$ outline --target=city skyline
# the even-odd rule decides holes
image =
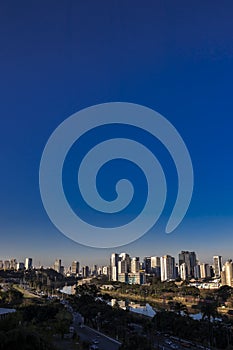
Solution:
[[[149,255],[134,255],[130,253],[132,252],[126,251],[119,251],[114,253],[112,251],[109,256],[105,256],[102,263],[97,261],[91,262],[87,260],[82,261],[77,257],[72,257],[68,260],[64,260],[63,256],[58,256],[53,260],[50,259],[50,263],[46,265],[42,259],[38,260],[31,256],[28,259],[28,256],[21,257],[17,256],[17,255],[13,257],[6,254],[6,256],[0,255],[0,262],[9,261],[10,264],[14,259],[18,263],[24,263],[26,270],[26,265],[28,260],[30,260],[30,266],[34,268],[41,268],[39,267],[48,268],[53,268],[56,270],[55,266],[61,266],[66,270],[72,267],[73,263],[78,263],[79,269],[80,271],[83,266],[95,266],[101,267],[110,266],[109,261],[111,258],[112,254],[115,254],[119,256],[125,256],[125,254],[130,257],[130,260],[139,258],[139,262],[141,263],[147,258],[161,258],[165,256],[169,256],[174,257],[176,266],[181,264],[179,256],[183,253],[194,253],[196,257],[196,262],[199,264],[207,264],[214,267],[215,263],[214,259],[220,257],[222,262],[222,266],[228,261],[233,260],[233,253],[231,257],[225,257],[221,255],[212,255],[211,259],[200,259],[198,252],[190,251],[179,250],[176,254],[172,255],[166,252],[161,255],[157,254]]]
[[[66,262],[71,258],[80,257],[80,261],[103,262],[113,249],[94,249],[74,242],[66,237],[50,222],[42,204],[39,188],[39,167],[43,150],[49,137],[59,124],[74,113],[92,105],[116,101],[129,102],[146,106],[164,115],[180,133],[190,153],[194,171],[194,190],[191,204],[183,221],[172,234],[165,234],[165,228],[177,195],[177,174],[172,159],[159,142],[153,142],[148,134],[139,135],[138,130],[116,130],[141,141],[156,154],[164,170],[168,186],[168,198],[163,212],[157,224],[145,235],[133,243],[114,249],[118,252],[130,251],[133,256],[147,256],[168,254],[174,256],[181,249],[198,251],[200,260],[210,261],[213,255],[220,255],[231,259],[233,242],[233,185],[232,140],[233,115],[232,89],[233,75],[232,18],[233,4],[225,1],[223,6],[208,0],[205,4],[197,1],[188,4],[183,0],[179,4],[165,3],[149,0],[147,8],[138,0],[124,4],[118,4],[103,0],[101,4],[93,2],[90,6],[79,1],[54,7],[54,2],[35,4],[26,1],[27,10],[17,2],[1,4],[0,19],[4,33],[1,37],[1,77],[0,92],[2,97],[1,108],[1,189],[0,256],[26,256],[29,252],[35,261],[43,261],[47,265],[61,255]],[[101,195],[107,200],[113,200],[115,195],[115,182],[120,178],[129,178],[135,186],[135,201],[122,216],[118,215],[113,220],[106,217],[102,225],[124,223],[137,215],[145,203],[147,186],[140,171],[131,164],[116,163],[112,168],[107,165],[99,175],[98,182]],[[74,145],[64,166],[64,191],[72,208],[81,213],[83,219],[102,220],[102,215],[98,215],[79,200],[76,182],[78,162],[91,143],[98,142],[115,133],[102,128],[97,134],[89,134],[79,149]]]
[[[215,289],[225,285],[233,287],[233,263],[232,259],[224,261],[220,255],[213,257],[211,264],[199,260],[195,251],[185,251],[181,250],[178,255],[178,259],[167,254],[160,256],[148,256],[141,259],[137,256],[135,257],[126,252],[116,253],[111,253],[108,264],[100,267],[97,263],[91,266],[81,264],[76,260],[69,262],[69,266],[64,266],[63,262],[61,258],[56,258],[53,265],[47,266],[33,264],[33,259],[26,257],[25,262],[18,262],[16,258],[12,258],[7,260],[0,260],[0,270],[9,271],[28,272],[36,269],[37,271],[41,270],[45,271],[51,269],[64,276],[84,279],[86,284],[93,277],[100,278],[104,276],[110,281],[128,284],[138,284],[143,285],[151,282],[151,278],[155,278],[155,281],[167,282],[174,281],[178,283],[182,281],[189,281],[190,285],[195,287]]]

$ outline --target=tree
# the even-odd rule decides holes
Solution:
[[[0,333],[0,350],[32,350],[30,349],[37,350],[51,350],[55,348],[52,345],[47,343],[37,332],[22,328],[18,328],[9,331],[4,334]]]
[[[218,314],[217,311],[217,303],[209,300],[207,300],[202,304],[201,308],[202,318],[203,321],[206,317],[208,321],[208,332],[209,344],[210,346],[213,342],[212,340],[213,338],[213,325],[211,325],[211,318],[213,318],[213,322],[214,321]]]
[[[71,324],[72,320],[72,316],[69,312],[62,310],[57,313],[56,318],[57,322],[56,327],[57,332],[60,333],[62,338],[63,338],[65,333],[68,333],[70,324]]]
[[[225,285],[223,286],[222,286],[216,291],[216,295],[220,302],[226,302],[228,298],[230,298],[233,293],[233,288],[229,286]]]
[[[134,335],[129,337],[128,337],[126,341],[124,342],[120,348],[120,350],[136,350],[134,349],[141,350],[151,350],[151,346],[147,338],[138,335]]]
[[[179,315],[183,314],[188,315],[188,310],[186,306],[187,305],[185,305],[180,302],[169,301],[168,303],[170,310],[171,311],[172,311]]]
[[[202,303],[201,307],[202,319],[204,320],[206,317],[210,323],[212,316],[213,320],[217,317],[218,314],[217,309],[217,303],[212,301],[206,301]]]

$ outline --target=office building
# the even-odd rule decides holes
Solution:
[[[182,263],[179,268],[180,278],[185,281],[187,278],[187,273],[186,264],[184,263]]]
[[[131,260],[129,254],[125,253],[120,253],[119,256],[119,260],[123,260],[126,261],[127,268],[127,272],[130,272],[130,268]]]
[[[91,269],[91,275],[93,276],[97,276],[98,274],[98,266],[95,264],[94,264]]]
[[[77,261],[73,261],[71,267],[71,273],[75,275],[78,275],[79,273],[79,262]]]
[[[89,277],[89,267],[87,266],[83,266],[82,269],[82,277],[85,278]]]
[[[128,276],[128,283],[131,284],[145,284],[145,273],[139,272],[137,273],[129,273]]]
[[[218,278],[221,276],[222,266],[222,256],[214,256],[213,259],[213,263],[214,275],[217,279]]]
[[[109,266],[103,266],[102,269],[102,274],[108,276],[109,276],[109,272],[110,272]]]
[[[131,267],[130,272],[133,273],[138,273],[140,270],[140,261],[139,257],[133,257],[131,261]]]
[[[4,270],[10,270],[10,261],[9,260],[5,260],[4,263]]]
[[[32,258],[26,258],[25,261],[25,269],[28,270],[32,269]]]
[[[118,281],[122,283],[128,283],[128,273],[118,273]]]
[[[164,281],[173,280],[176,278],[175,267],[175,258],[170,256],[171,255],[166,255],[160,258],[161,274],[161,279],[162,283]]]
[[[200,265],[200,272],[201,278],[211,278],[211,272],[210,265],[205,263],[204,263]]]
[[[10,261],[10,269],[12,270],[16,270],[17,268],[17,260],[14,258],[13,257]]]
[[[61,273],[61,259],[56,259],[54,265],[54,270],[59,273]]]
[[[145,257],[144,260],[144,265],[145,273],[147,274],[151,274],[151,257]]]
[[[118,274],[122,274],[123,272],[123,274],[128,272],[128,265],[126,260],[119,260],[118,263]]]
[[[118,265],[119,255],[115,253],[113,253],[111,254],[110,263],[110,280],[115,281],[119,280],[118,279]]]
[[[200,264],[196,264],[198,265],[194,266],[194,278],[196,279],[200,279],[201,277],[201,275]]]
[[[195,267],[197,263],[196,258],[196,253],[194,252],[185,251],[181,251],[181,252],[179,255],[179,266],[180,268],[181,264],[185,263],[186,273],[187,278],[191,278],[194,277],[194,267]]]
[[[25,266],[26,265],[22,262],[18,262],[16,267],[17,271],[21,271],[24,270]]]
[[[161,276],[160,265],[160,257],[154,256],[152,256],[151,259],[151,273],[153,273],[156,277],[160,277]]]
[[[227,285],[231,287],[233,287],[233,264],[232,260],[228,260],[224,265],[224,267],[221,276],[221,284],[223,285]]]

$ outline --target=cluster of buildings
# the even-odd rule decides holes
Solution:
[[[104,275],[111,281],[117,281],[130,284],[143,284],[147,282],[147,276],[153,276],[161,280],[162,282],[175,280],[179,277],[181,280],[196,281],[215,280],[219,284],[233,287],[233,260],[227,260],[223,265],[222,256],[213,256],[213,264],[202,263],[198,260],[195,252],[191,251],[180,251],[177,262],[174,257],[170,255],[145,257],[141,262],[140,257],[132,257],[127,253],[112,253],[110,259],[110,265],[99,267],[97,265],[80,267],[79,261],[72,261],[71,265],[66,270],[62,264],[61,259],[56,259],[52,268],[59,273],[68,276],[72,275],[77,277],[86,278]],[[14,270],[16,271],[33,269],[33,259],[27,257],[24,262],[19,262],[14,258],[7,260],[0,260],[0,270]]]
[[[32,262],[32,258],[27,258],[26,257],[25,262],[17,262],[17,259],[13,258],[9,260],[0,260],[0,270],[13,270],[17,271],[24,270],[29,270],[33,268]]]
[[[195,252],[185,251],[181,251],[178,256],[178,262],[175,261],[175,258],[169,255],[165,255],[161,257],[156,256],[146,257],[141,262],[138,256],[132,258],[126,253],[119,254],[115,253],[111,254],[110,263],[110,280],[132,284],[136,283],[141,284],[145,283],[147,275],[158,277],[162,282],[174,280],[180,277],[183,280],[188,280],[193,279],[198,280],[203,279],[214,278],[219,279],[221,276],[224,284],[228,284],[229,280],[223,278],[224,274],[229,275],[228,269],[233,273],[233,267],[232,262],[226,262],[223,267],[221,256],[214,256],[212,265],[205,263],[200,263],[197,258]],[[230,267],[228,267],[230,263]]]
[[[100,270],[99,271],[97,265],[93,265],[92,269],[88,266],[82,266],[80,269],[80,263],[77,261],[72,261],[71,266],[69,266],[66,270],[62,264],[61,259],[56,259],[53,266],[53,269],[57,272],[67,276],[71,276],[72,275],[78,277],[87,278],[91,276],[95,276],[100,275],[102,274]]]
[[[52,267],[51,268],[62,275],[69,276],[73,275],[74,276],[86,278],[93,276],[102,275],[103,273],[102,268],[98,268],[97,265],[93,265],[91,268],[88,266],[84,266],[80,267],[80,263],[77,261],[72,261],[71,265],[67,268],[65,268],[62,264],[62,263],[61,259],[56,259]],[[0,270],[23,271],[27,270],[31,270],[34,268],[33,264],[33,260],[34,259],[26,257],[24,262],[17,262],[17,259],[13,258],[5,260],[0,260]],[[109,269],[106,266],[106,272],[104,267],[103,269],[105,273],[103,274],[108,274]],[[42,266],[38,267],[41,268]]]

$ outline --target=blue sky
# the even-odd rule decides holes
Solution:
[[[40,159],[45,145],[50,135],[59,124],[76,111],[95,104],[116,101],[132,102],[150,107],[165,116],[176,128],[182,136],[189,150],[193,162],[195,181],[193,197],[188,213],[180,226],[170,235],[164,234],[164,226],[175,197],[177,182],[173,166],[163,150],[158,151],[168,180],[169,196],[168,203],[158,225],[139,240],[117,250],[140,256],[157,255],[168,253],[176,255],[181,249],[196,250],[201,261],[210,260],[213,254],[221,254],[226,258],[232,257],[233,197],[232,129],[233,125],[233,43],[232,2],[198,1],[109,1],[43,1],[38,2],[24,1],[2,1],[0,7],[0,38],[1,154],[1,191],[0,258],[15,256],[21,259],[29,254],[38,263],[51,264],[56,257],[61,257],[66,265],[75,258],[82,263],[106,262],[112,250],[87,248],[71,241],[59,232],[50,221],[43,207],[40,196],[38,178]]]

